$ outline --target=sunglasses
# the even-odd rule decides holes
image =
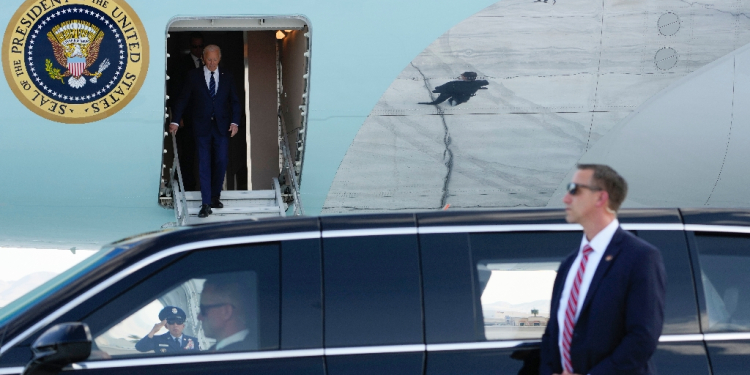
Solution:
[[[205,305],[201,304],[199,307],[200,309],[199,314],[205,316],[207,315],[209,310],[218,307],[226,305],[229,305],[234,306],[229,303],[217,303],[219,304],[215,304]]]
[[[184,323],[184,320],[178,319],[167,319],[167,323],[171,325],[180,325]]]
[[[572,182],[567,185],[567,192],[572,195],[576,195],[579,191],[580,188],[584,188],[588,189],[592,191],[599,191],[603,190],[603,189],[596,187],[595,187]]]

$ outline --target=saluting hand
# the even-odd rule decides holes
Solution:
[[[149,338],[153,338],[154,335],[162,329],[166,325],[167,321],[166,319],[154,325],[153,329],[151,331],[148,335]]]

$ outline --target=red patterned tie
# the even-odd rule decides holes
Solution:
[[[562,355],[563,353],[562,362],[564,369],[570,373],[574,373],[572,363],[570,356],[570,349],[574,327],[576,322],[575,317],[577,310],[580,287],[585,270],[589,255],[593,250],[589,245],[585,245],[583,249],[583,255],[575,278],[573,284],[565,313],[565,318],[562,342]]]

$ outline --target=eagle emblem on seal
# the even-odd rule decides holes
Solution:
[[[46,69],[52,79],[59,80],[64,84],[64,78],[69,77],[68,82],[69,86],[76,89],[83,87],[86,83],[86,76],[91,76],[90,82],[95,84],[102,73],[110,64],[108,58],[101,62],[97,72],[92,73],[88,70],[97,61],[104,34],[97,26],[83,20],[68,20],[54,27],[47,33],[47,37],[51,44],[56,61],[66,69],[62,74],[59,69],[55,69],[52,62],[47,58]]]

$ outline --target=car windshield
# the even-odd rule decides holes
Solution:
[[[97,252],[69,269],[29,292],[0,309],[0,327],[15,317],[21,314],[40,301],[71,282],[92,270],[113,257],[132,247],[132,245],[119,247],[106,246]]]

